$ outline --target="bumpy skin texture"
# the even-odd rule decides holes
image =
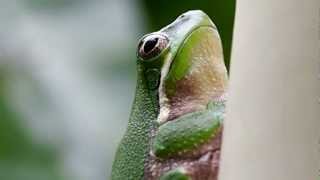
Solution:
[[[155,98],[157,92],[148,87],[153,83],[148,86],[148,84],[145,78],[145,70],[138,61],[138,79],[134,103],[133,102],[133,107],[129,121],[127,131],[122,140],[118,148],[115,159],[112,169],[112,180],[137,180],[142,179],[143,175],[145,160],[148,153],[149,152],[150,130],[152,127],[157,114],[158,109]]]
[[[201,11],[190,11],[180,16],[173,22],[159,31],[146,35],[139,42],[137,53],[138,80],[134,104],[126,133],[119,146],[112,169],[112,180],[138,180],[142,179],[153,180],[182,180],[186,179],[199,180],[216,180],[218,172],[222,131],[222,122],[224,115],[224,107],[227,84],[227,73],[223,59],[221,40],[215,26],[207,15]]]

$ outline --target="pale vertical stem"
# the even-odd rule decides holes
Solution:
[[[320,20],[320,0],[264,0],[254,1],[238,0],[237,8],[231,64],[231,75],[229,99],[227,105],[227,117],[225,121],[225,127],[222,151],[222,161],[220,175],[220,180],[319,180],[319,170],[320,106],[320,58],[319,54]]]

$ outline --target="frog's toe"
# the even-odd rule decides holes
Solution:
[[[183,168],[176,168],[178,169],[174,169],[165,173],[165,174],[160,177],[160,180],[191,180],[191,179],[187,174],[185,169]]]

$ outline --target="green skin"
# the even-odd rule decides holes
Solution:
[[[184,78],[196,67],[191,57],[197,55],[197,52],[191,54],[192,49],[201,39],[205,39],[209,32],[216,32],[216,28],[208,16],[201,11],[190,11],[177,18],[176,21],[157,32],[149,34],[143,37],[139,43],[137,57],[137,73],[138,77],[135,98],[131,114],[126,132],[118,148],[112,168],[112,180],[135,180],[144,179],[145,166],[147,161],[150,156],[154,156],[160,159],[167,159],[183,152],[191,152],[206,142],[215,137],[222,124],[224,109],[224,101],[213,101],[212,97],[200,91],[192,91],[192,89],[201,85],[193,82],[189,84]],[[188,107],[193,107],[188,111],[174,111],[175,106],[171,105],[169,109],[176,113],[170,119],[170,115],[166,114],[164,102],[170,101],[178,96],[182,89],[190,89],[180,97],[187,96],[205,100],[192,102]],[[148,46],[142,42],[154,35],[160,34],[167,38],[165,45],[155,52],[144,56],[140,51],[141,46]],[[160,179],[165,180],[179,180],[190,179],[183,167],[171,170],[161,175]],[[223,63],[221,69],[223,78],[217,78],[217,82],[225,83],[227,74]],[[213,88],[217,89],[221,88],[221,91],[217,91],[215,95],[221,95],[225,88],[220,85]],[[193,78],[201,82],[202,78],[207,76],[207,74],[200,74],[202,77],[196,75]],[[188,86],[181,88],[178,84],[182,82]],[[222,51],[216,51],[220,54]],[[210,86],[216,86],[217,83]],[[184,109],[180,107],[176,109]]]

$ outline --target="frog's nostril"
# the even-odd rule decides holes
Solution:
[[[153,38],[155,39],[151,39],[145,42],[143,49],[146,54],[148,54],[153,48],[154,50],[154,48],[157,44],[159,39],[157,38]]]

